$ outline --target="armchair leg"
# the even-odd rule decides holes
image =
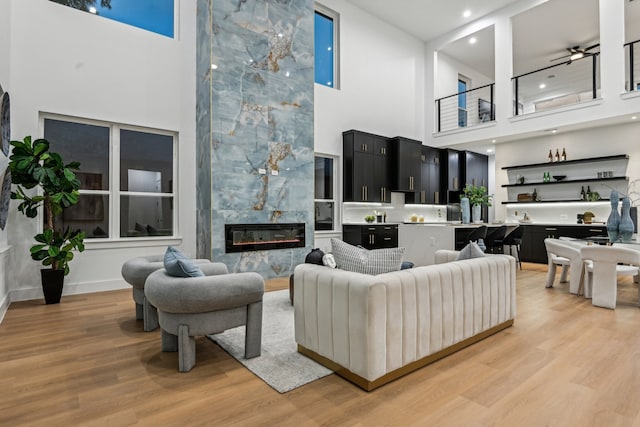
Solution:
[[[196,360],[196,352],[195,337],[189,336],[189,329],[187,325],[179,325],[178,334],[178,346],[179,368],[179,372],[187,372],[191,370],[195,364]]]
[[[142,320],[144,319],[144,315],[143,306],[142,304],[135,303],[136,316],[136,320]]]
[[[247,305],[247,319],[245,335],[245,359],[249,359],[255,357],[260,356],[261,352],[262,322],[262,301],[254,303]]]
[[[153,305],[151,305],[145,297],[143,302],[144,318],[144,331],[147,332],[155,330],[159,326],[157,310]]]
[[[174,352],[178,351],[178,336],[168,333],[163,329],[161,330],[161,334],[162,352]]]

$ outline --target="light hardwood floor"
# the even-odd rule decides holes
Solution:
[[[568,294],[568,283],[546,290],[544,286],[546,266],[524,264],[525,270],[518,272],[518,313],[513,327],[368,394],[334,374],[285,394],[277,393],[205,337],[197,339],[197,364],[190,373],[177,372],[177,354],[160,352],[160,331],[142,332],[142,322],[134,320],[134,305],[129,290],[63,297],[59,305],[46,306],[42,301],[12,303],[0,328],[0,426],[123,426],[132,425],[169,426],[216,425],[261,426],[378,425],[401,426],[623,426],[640,425],[640,312],[636,285],[625,279],[620,287],[616,311],[591,306],[590,301]],[[287,288],[288,282],[282,280],[269,283],[268,290]]]

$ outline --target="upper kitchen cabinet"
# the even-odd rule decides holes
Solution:
[[[389,183],[389,149],[387,138],[377,135],[355,130],[343,131],[343,169],[344,175],[343,198],[344,202],[390,202],[391,198]]]
[[[432,204],[441,204],[440,191],[440,150],[429,146],[421,146],[421,181],[420,186],[414,196],[414,200],[405,196],[405,203]]]
[[[488,156],[481,154],[468,151],[460,152],[460,160],[464,167],[460,168],[464,175],[463,180],[465,185],[469,184],[471,185],[488,187]]]
[[[440,192],[442,199],[443,197],[442,203],[459,203],[460,193],[462,189],[461,184],[461,174],[460,151],[451,149],[440,149]]]
[[[402,137],[396,137],[389,140],[390,148],[392,154],[391,159],[391,163],[394,167],[392,175],[392,179],[393,191],[412,193],[417,192],[421,184],[421,174],[422,164],[421,160],[422,148],[422,142]]]

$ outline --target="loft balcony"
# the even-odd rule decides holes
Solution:
[[[494,121],[495,117],[494,86],[494,82],[487,85],[464,91],[435,100],[437,132],[443,132],[461,128],[467,128]]]

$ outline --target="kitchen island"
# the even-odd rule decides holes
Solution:
[[[464,237],[475,228],[482,225],[486,225],[490,230],[507,224],[507,234],[517,226],[524,227],[521,249],[521,260],[526,262],[547,263],[547,255],[543,240],[548,237],[562,237],[585,238],[597,236],[607,236],[606,227],[602,224],[584,224],[530,223],[521,224],[515,223],[497,224],[464,224],[444,222],[437,223],[404,223],[399,225],[398,232],[398,246],[406,248],[404,259],[412,262],[417,266],[434,264],[435,251],[441,249],[459,249],[460,243],[465,241]],[[457,248],[456,242],[460,242]]]

